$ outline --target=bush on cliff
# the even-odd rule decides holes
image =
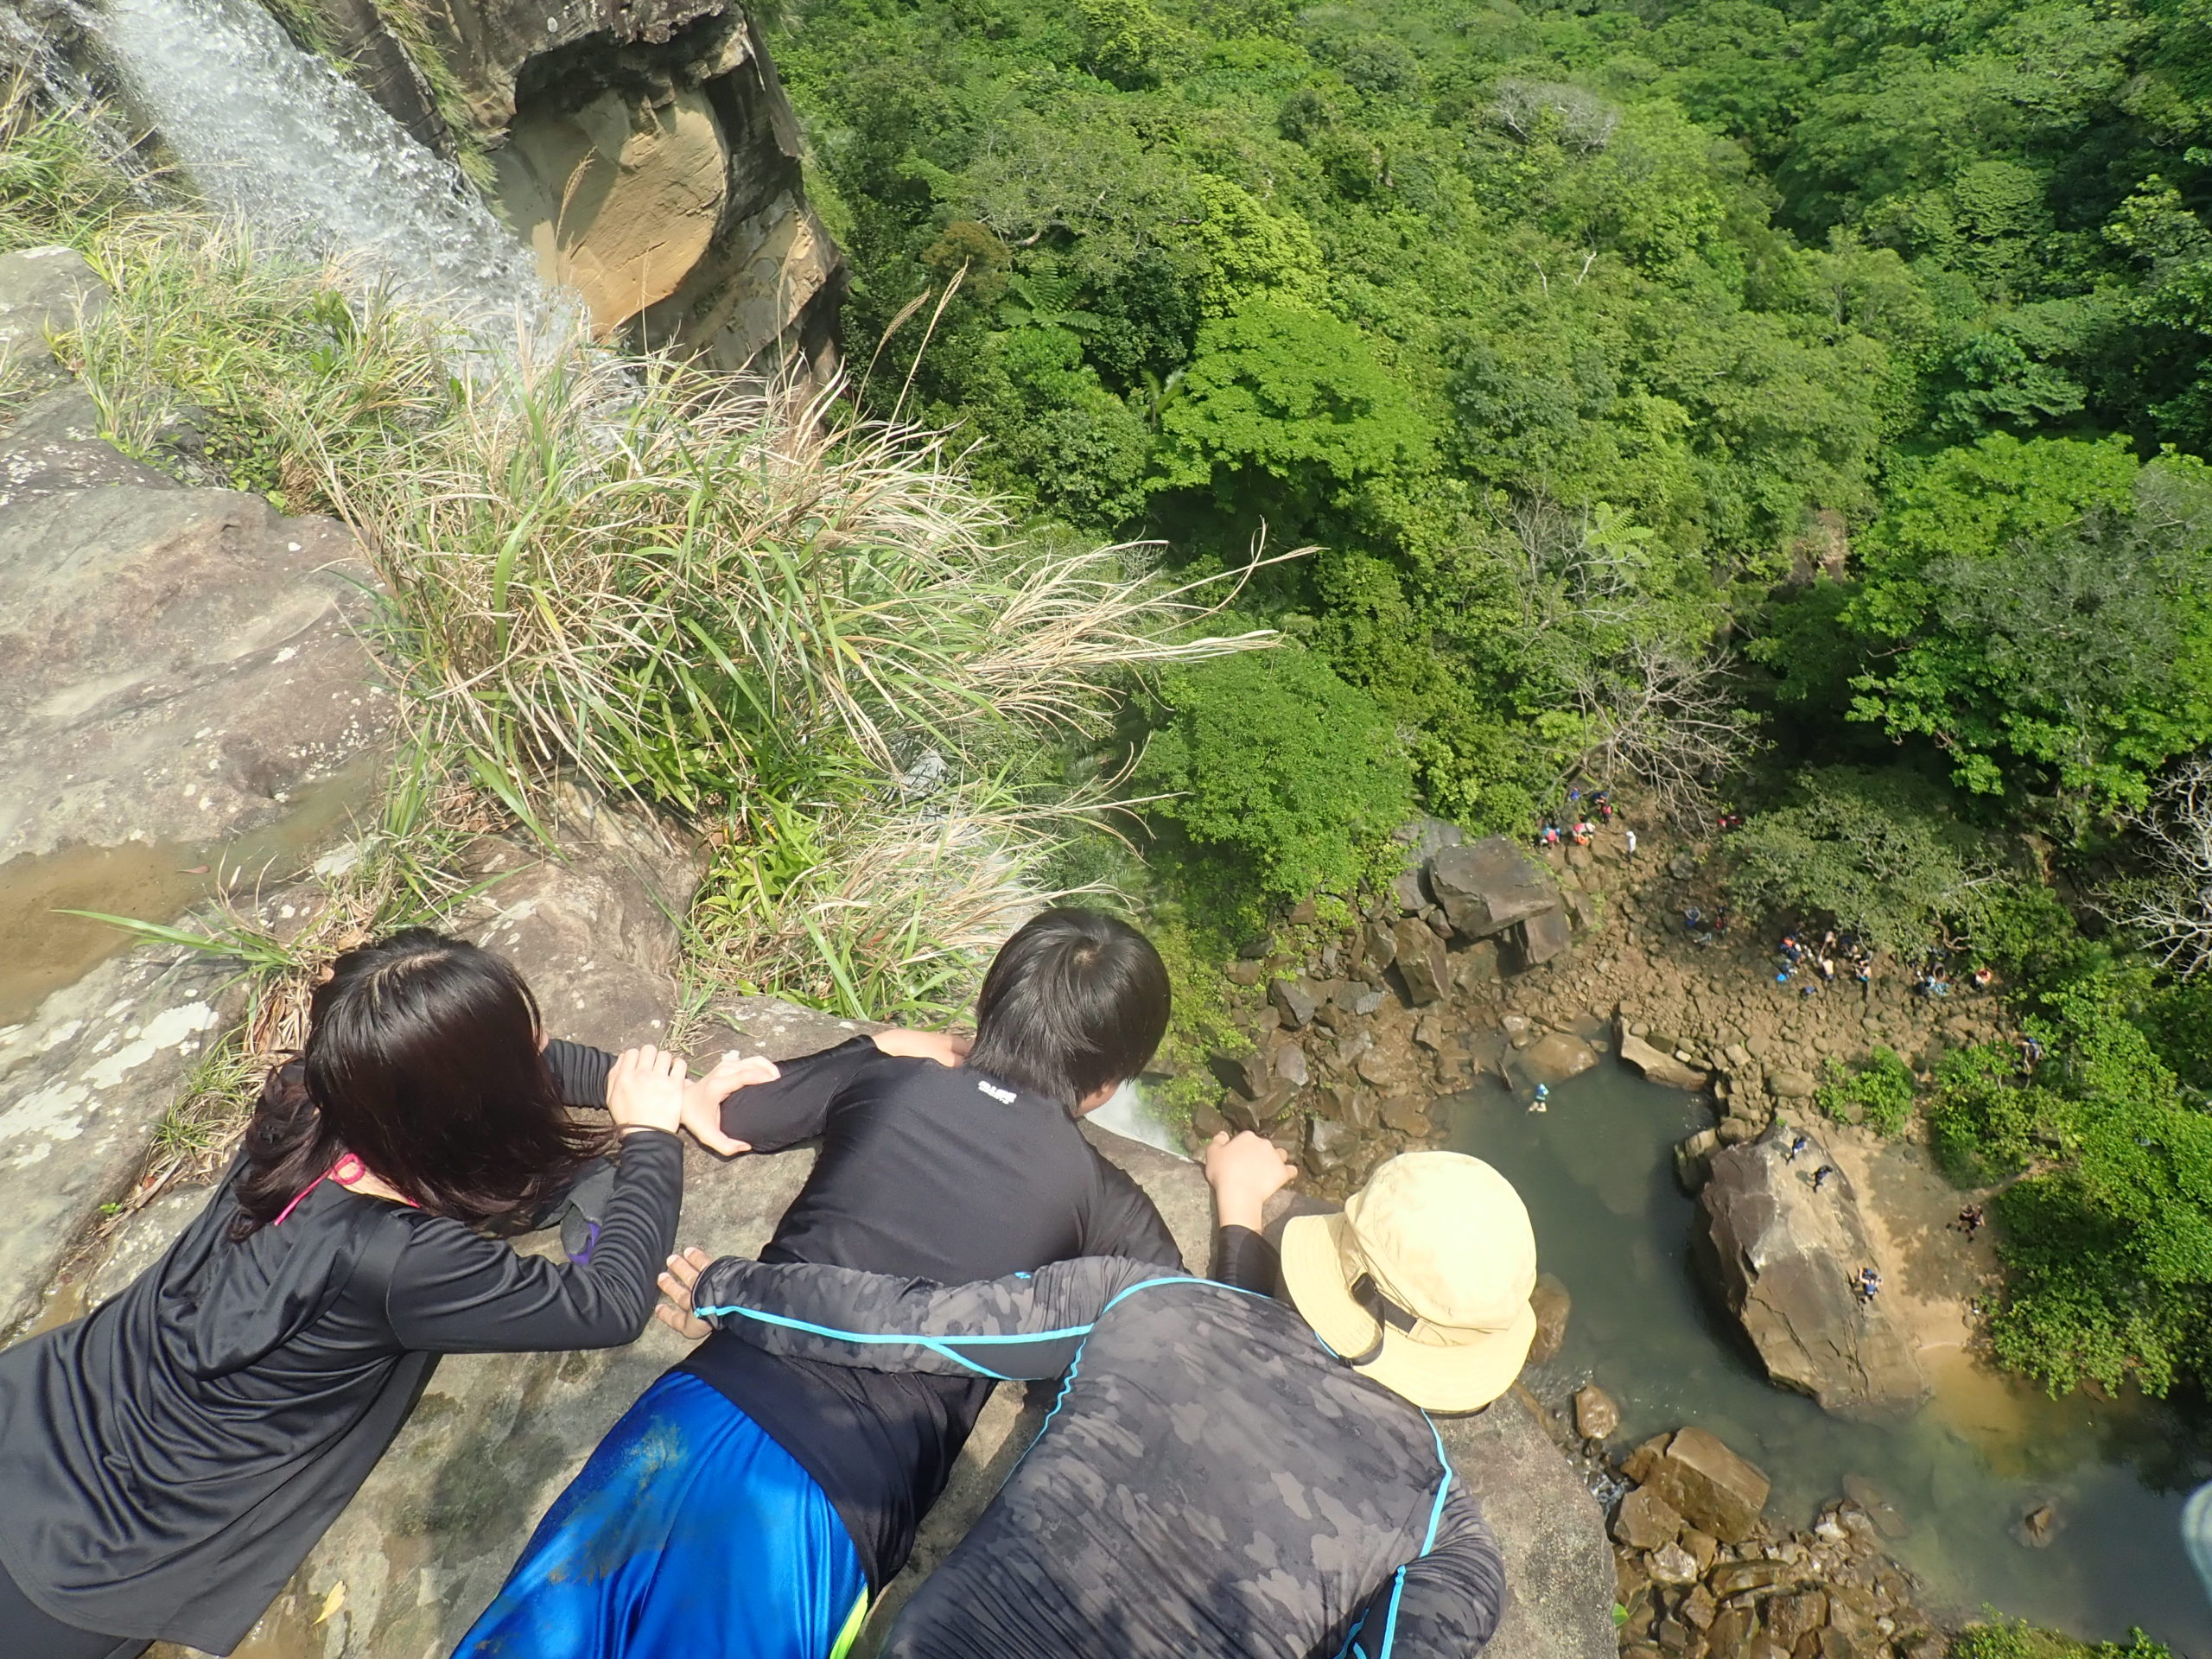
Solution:
[[[1351,895],[1374,870],[1389,834],[1412,812],[1412,771],[1389,721],[1365,694],[1344,683],[1313,654],[1291,647],[1165,673],[1159,695],[1166,718],[1141,760],[1135,780],[1141,792],[1164,796],[1151,810],[1174,829],[1208,868],[1194,873],[1217,884],[1224,910],[1247,912],[1256,925],[1263,905],[1292,903],[1319,894]]]

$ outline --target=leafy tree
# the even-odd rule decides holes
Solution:
[[[1754,815],[1729,843],[1731,889],[1745,908],[1827,918],[1881,950],[1904,956],[1923,951],[1941,937],[1944,925],[1974,911],[1987,882],[1976,839],[1947,812],[1942,792],[1911,773],[1826,766],[1799,774],[1783,805]]]
[[[1161,444],[1154,488],[1204,492],[1219,512],[1236,518],[1267,518],[1286,534],[1303,534],[1330,510],[1347,511],[1362,486],[1400,480],[1428,462],[1433,429],[1356,330],[1332,317],[1255,296],[1200,329],[1196,358],[1160,416]]]
[[[2114,444],[1989,437],[1968,450],[1948,452],[1921,472],[1878,529],[1868,580],[1845,618],[1874,648],[1875,664],[1857,678],[1853,714],[1895,736],[1929,737],[1950,757],[1955,780],[1974,792],[1999,793],[2009,783],[2053,784],[2065,798],[2101,810],[2142,804],[2152,777],[2171,758],[2212,739],[2212,638],[2205,606],[2212,595],[2212,475],[2196,461],[2175,457],[2142,467]]]
[[[1221,868],[1230,904],[1296,903],[1319,893],[1350,895],[1371,872],[1379,850],[1412,810],[1411,773],[1394,729],[1369,697],[1346,684],[1310,652],[1294,647],[1226,658],[1166,674],[1160,692],[1164,721],[1147,747],[1134,781],[1142,792],[1166,795],[1152,810]]]

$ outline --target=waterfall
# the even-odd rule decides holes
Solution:
[[[365,276],[461,320],[485,322],[518,313],[550,320],[565,312],[538,277],[532,257],[450,165],[425,149],[363,90],[295,43],[257,0],[94,0],[85,20],[127,90],[137,115],[160,135],[203,194],[263,242],[333,257]]]
[[[1150,1110],[1135,1084],[1124,1081],[1104,1103],[1090,1115],[1090,1121],[1115,1134],[1155,1147],[1180,1158],[1188,1155]]]

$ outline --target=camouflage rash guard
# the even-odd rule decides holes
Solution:
[[[1504,1602],[1502,1555],[1473,1497],[1452,1477],[1434,1428],[1418,1409],[1331,1355],[1294,1308],[1252,1293],[1126,1261],[1088,1257],[992,1282],[951,1288],[817,1265],[765,1265],[726,1257],[703,1276],[695,1298],[702,1313],[765,1348],[866,1368],[1038,1377],[1070,1375],[1045,1430],[971,1531],[907,1604],[883,1649],[889,1659],[1198,1659],[1198,1656],[1303,1656],[1324,1659],[1467,1659],[1494,1631]]]

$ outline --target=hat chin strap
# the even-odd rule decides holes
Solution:
[[[1376,1328],[1374,1341],[1359,1355],[1344,1357],[1346,1363],[1355,1369],[1373,1363],[1382,1354],[1389,1329],[1394,1326],[1408,1332],[1419,1323],[1418,1317],[1395,1304],[1382,1292],[1370,1274],[1363,1272],[1349,1287],[1349,1293],[1355,1303],[1375,1322]]]

